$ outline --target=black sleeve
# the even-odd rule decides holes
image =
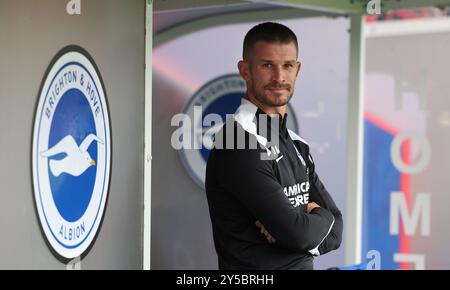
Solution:
[[[318,246],[327,235],[334,220],[333,214],[325,208],[317,208],[312,214],[308,214],[292,206],[289,200],[285,195],[282,187],[277,180],[270,162],[260,160],[262,150],[250,149],[232,150],[218,149],[216,153],[217,168],[224,189],[233,194],[252,213],[256,220],[260,220],[269,232],[276,238],[278,246],[298,251],[308,251]]]
[[[331,196],[328,192],[315,171],[315,167],[311,157],[309,154],[310,161],[311,163],[309,167],[310,169],[310,181],[311,185],[310,194],[310,201],[313,201],[333,214],[335,221],[332,228],[330,232],[320,245],[318,249],[321,255],[336,249],[340,246],[342,239],[343,226],[343,222],[342,215]]]

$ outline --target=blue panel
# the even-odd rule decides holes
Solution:
[[[391,192],[400,190],[400,172],[393,166],[390,156],[390,147],[394,136],[366,120],[365,123],[364,156],[363,197],[362,254],[363,262],[369,250],[378,250],[381,255],[381,269],[399,269],[398,264],[393,262],[393,254],[400,251],[400,240],[398,235],[392,236],[389,233],[389,222],[390,196]]]

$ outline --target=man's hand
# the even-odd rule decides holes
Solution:
[[[320,207],[317,203],[313,202],[311,202],[307,204],[307,212],[309,215],[311,211],[315,208]]]
[[[260,233],[265,235],[268,242],[268,243],[272,244],[276,242],[276,239],[267,231],[262,223],[258,220],[257,220],[255,224],[257,228],[258,228],[260,229]]]

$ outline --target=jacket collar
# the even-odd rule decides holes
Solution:
[[[266,148],[268,142],[267,138],[258,134],[257,125],[254,121],[258,119],[258,114],[265,114],[264,112],[251,102],[244,98],[241,100],[241,104],[236,111],[234,115],[234,120],[241,125],[244,130],[253,135],[254,135],[259,143]],[[287,130],[288,134],[291,139],[303,142],[303,143],[308,144],[307,142],[294,132],[288,128]],[[281,130],[286,129],[286,122],[287,114],[283,119],[281,126]]]

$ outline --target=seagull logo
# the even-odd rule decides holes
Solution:
[[[96,164],[87,151],[92,142],[96,141],[103,145],[103,141],[93,134],[89,134],[82,142],[80,146],[78,146],[74,138],[70,135],[68,135],[51,148],[45,151],[41,152],[41,156],[47,158],[63,153],[67,154],[62,160],[50,160],[49,164],[51,173],[56,177],[64,173],[74,176],[80,176],[91,166],[95,166]]]
[[[60,50],[51,61],[40,86],[39,97],[35,114],[32,149],[32,168],[35,205],[42,230],[46,240],[51,246],[52,252],[58,257],[68,259],[83,256],[93,243],[102,223],[108,196],[111,175],[112,147],[110,119],[105,88],[98,68],[90,54],[79,46],[70,45]]]

